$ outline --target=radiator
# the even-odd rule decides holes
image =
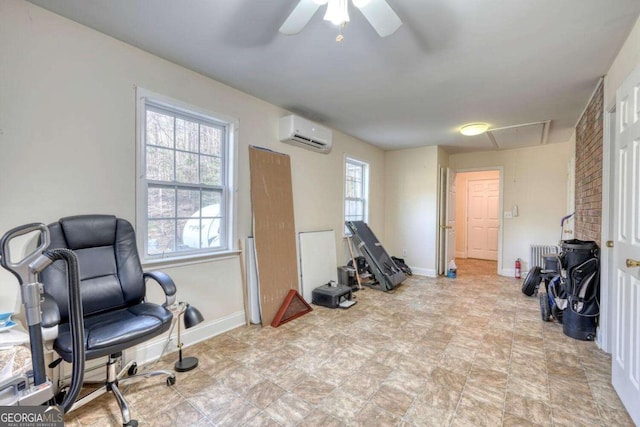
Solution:
[[[530,261],[529,268],[534,268],[532,267],[538,266],[542,268],[544,267],[544,260],[543,255],[548,254],[555,254],[559,253],[559,248],[555,245],[531,245],[530,250]]]

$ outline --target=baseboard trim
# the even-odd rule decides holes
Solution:
[[[215,336],[236,328],[245,324],[245,315],[243,310],[210,322],[205,322],[188,330],[181,329],[181,339],[185,348]],[[165,334],[157,339],[146,342],[141,345],[125,351],[125,360],[136,360],[139,366],[156,360],[161,356],[164,348],[167,343],[167,335]],[[177,327],[174,327],[165,354],[169,354],[177,351]]]
[[[503,268],[499,274],[501,276],[514,278],[515,276],[515,269],[513,268]]]
[[[431,269],[415,267],[410,267],[414,275],[424,276],[429,277],[437,277],[436,271],[435,269]]]

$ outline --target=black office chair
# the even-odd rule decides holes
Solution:
[[[123,383],[131,383],[146,377],[167,375],[166,381],[169,386],[175,383],[175,374],[168,371],[154,371],[137,374],[137,365],[131,361],[117,373],[117,366],[121,361],[122,351],[166,332],[171,326],[173,315],[167,307],[175,301],[176,287],[170,277],[160,272],[143,273],[137,250],[134,229],[128,221],[108,215],[86,215],[63,218],[49,226],[51,237],[51,248],[68,248],[75,252],[79,260],[80,285],[84,317],[86,360],[107,356],[105,385],[77,401],[71,410],[89,402],[105,392],[112,391],[122,412],[123,426],[137,426],[137,421],[131,419],[128,406],[119,388]],[[71,335],[68,320],[67,291],[67,276],[65,264],[58,261],[41,273],[40,278],[43,284],[46,300],[53,299],[56,304],[44,304],[43,309],[43,326],[59,330],[52,346],[63,361],[72,361]],[[166,296],[165,305],[159,305],[145,301],[146,286],[145,282],[148,277],[160,284]]]

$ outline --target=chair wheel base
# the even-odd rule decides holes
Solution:
[[[124,427],[138,427],[138,421],[136,420],[131,420],[128,422],[123,424]]]

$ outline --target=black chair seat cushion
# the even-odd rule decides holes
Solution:
[[[172,320],[172,313],[163,306],[152,303],[143,303],[129,307],[103,313],[84,318],[84,336],[86,352],[86,360],[89,360],[116,353],[145,341],[168,330]],[[59,325],[58,337],[54,343],[54,348],[66,362],[70,362],[72,358],[71,336],[68,323]]]

